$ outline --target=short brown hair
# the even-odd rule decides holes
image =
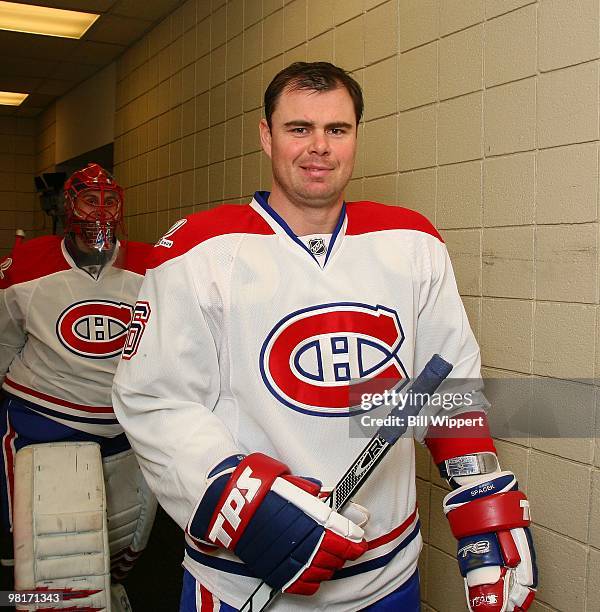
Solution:
[[[343,86],[348,92],[354,105],[357,127],[362,116],[364,105],[361,87],[345,70],[328,62],[295,62],[285,68],[276,75],[267,88],[264,95],[265,117],[270,129],[272,116],[278,100],[284,90],[294,91],[301,90],[310,90],[319,92],[333,90]]]

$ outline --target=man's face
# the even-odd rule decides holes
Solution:
[[[80,218],[86,220],[95,220],[101,217],[102,219],[113,220],[118,217],[120,210],[120,199],[116,191],[106,190],[103,195],[101,190],[86,190],[77,197],[75,208],[75,215]]]
[[[112,237],[120,220],[121,214],[121,200],[119,195],[116,191],[108,190],[103,191],[91,189],[84,191],[77,196],[74,205],[72,222],[78,225],[79,229],[75,231],[75,237],[78,247],[85,252],[90,252],[94,250],[107,250],[112,248]]]
[[[332,206],[341,200],[343,191],[352,175],[357,143],[357,124],[352,99],[345,88],[341,87],[333,90],[322,92],[304,90],[292,91],[284,90],[277,101],[272,117],[271,130],[263,118],[260,125],[262,147],[272,160],[273,184],[273,193],[279,197],[283,196],[294,205],[316,208]]]

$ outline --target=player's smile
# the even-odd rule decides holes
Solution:
[[[325,166],[314,164],[301,164],[300,166],[306,173],[310,178],[315,179],[324,179],[335,169],[330,166]]]

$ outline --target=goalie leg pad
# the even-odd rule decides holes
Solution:
[[[119,581],[124,579],[147,544],[153,524],[157,506],[156,498],[147,485],[144,479],[133,451],[130,449],[121,453],[103,458],[104,474],[107,498],[107,513],[108,535],[111,558],[111,571],[114,580]]]
[[[54,605],[55,608],[102,609],[110,610],[110,588],[108,538],[105,518],[106,508],[100,449],[95,442],[67,442],[38,444],[25,447],[17,453],[15,464],[14,533],[15,563],[15,586],[17,590],[62,590],[65,594],[64,602]],[[21,609],[36,609],[25,606]]]

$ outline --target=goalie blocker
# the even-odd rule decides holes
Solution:
[[[104,459],[104,470],[99,446],[91,441],[29,445],[16,454],[14,514],[15,583],[17,590],[61,590],[64,594],[63,602],[53,605],[53,609],[102,609],[115,612],[132,610],[121,584],[111,584],[110,559],[113,552],[113,575],[123,576],[147,542],[156,510],[156,501],[148,490],[132,452],[128,451]],[[37,609],[24,606],[20,610]]]

